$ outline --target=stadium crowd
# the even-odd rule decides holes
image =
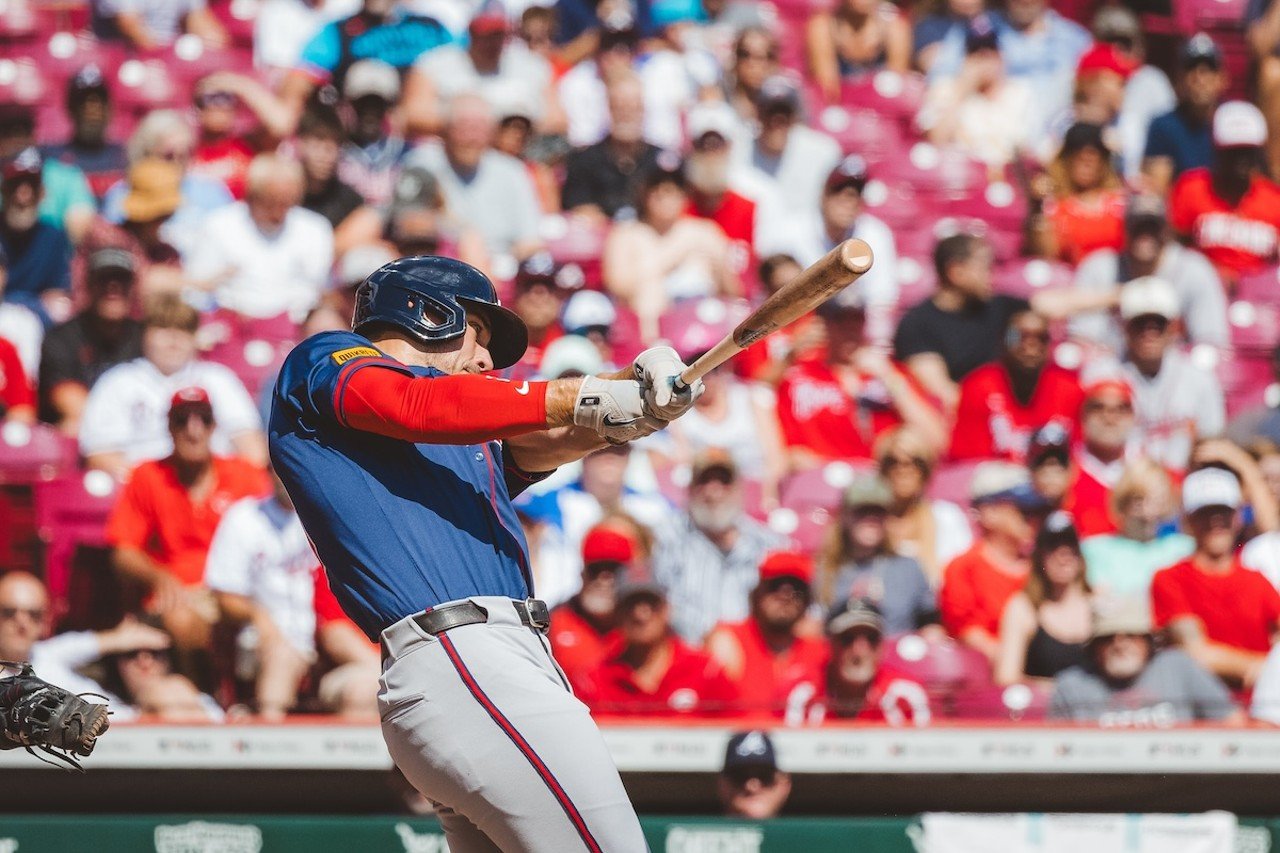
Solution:
[[[518,495],[538,595],[554,606],[548,637],[575,692],[600,715],[763,717],[796,726],[851,719],[921,726],[940,719],[1054,719],[1124,727],[1280,719],[1280,386],[1280,183],[1280,3],[1256,0],[1227,20],[1186,0],[1172,16],[1084,2],[949,0],[910,6],[872,0],[533,0],[183,0],[96,0],[88,7],[11,0],[0,13],[0,531],[0,659],[31,659],[46,679],[111,696],[118,712],[171,719],[278,718],[301,711],[373,715],[380,650],[342,615],[267,455],[264,428],[279,360],[303,336],[348,325],[355,286],[382,263],[405,254],[448,254],[488,272],[529,328],[531,345],[511,378],[554,378],[624,367],[642,347],[667,341],[688,361],[706,351],[762,298],[851,235],[872,246],[876,266],[856,286],[711,374],[696,408],[661,434],[594,454]],[[1152,16],[1171,24],[1159,62],[1147,55]]]

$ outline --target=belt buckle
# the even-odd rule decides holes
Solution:
[[[549,610],[547,604],[543,601],[538,599],[528,598],[524,603],[530,625],[535,628],[543,631],[549,627]]]

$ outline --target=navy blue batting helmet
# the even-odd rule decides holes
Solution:
[[[523,356],[528,344],[528,330],[518,315],[500,305],[494,285],[483,273],[462,261],[436,256],[416,256],[397,259],[382,266],[367,277],[357,288],[352,330],[359,333],[374,324],[385,324],[401,330],[425,343],[448,341],[462,336],[466,330],[466,309],[476,312],[487,318],[491,332],[488,349],[498,370],[513,365]]]

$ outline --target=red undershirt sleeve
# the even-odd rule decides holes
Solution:
[[[547,382],[512,382],[494,377],[467,374],[435,377],[411,376],[394,369],[380,369],[376,362],[356,367],[336,384],[333,408],[340,422],[349,427],[415,443],[470,444],[503,439],[547,428],[545,399]]]

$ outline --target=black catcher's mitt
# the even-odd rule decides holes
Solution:
[[[91,703],[80,696],[53,685],[36,676],[30,664],[0,660],[0,669],[11,668],[19,670],[16,676],[0,677],[0,749],[24,748],[33,755],[52,764],[34,751],[38,749],[78,770],[84,770],[75,756],[89,756],[93,750],[97,739],[108,727],[108,709],[105,704]]]

